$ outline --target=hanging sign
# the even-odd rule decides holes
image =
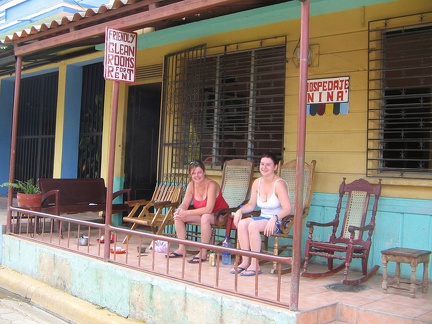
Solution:
[[[341,77],[322,79],[318,79],[308,80],[307,89],[307,114],[313,115],[332,115],[347,114],[349,109],[349,98],[350,78],[348,77]]]
[[[136,60],[137,38],[137,33],[131,32],[126,32],[107,27],[105,34],[104,77],[107,80],[119,81],[120,82],[134,83],[136,75]]]
[[[308,80],[308,87],[307,102],[308,104],[327,103],[344,102],[348,102],[349,96],[349,77],[338,77],[340,78],[317,79],[312,80]]]

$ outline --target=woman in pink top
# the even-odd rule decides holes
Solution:
[[[229,207],[222,195],[221,189],[218,183],[206,177],[205,168],[204,164],[200,161],[195,161],[190,163],[189,168],[190,181],[187,187],[184,198],[181,204],[174,214],[174,221],[177,237],[181,239],[186,239],[186,223],[192,222],[201,224],[201,243],[210,243],[211,234],[212,230],[211,225],[215,223],[215,218],[214,213],[219,209]],[[186,253],[186,249],[184,245],[179,245],[178,249],[168,254],[168,258],[183,257]],[[203,249],[188,262],[191,263],[199,263],[200,259],[204,262],[207,258],[207,250]],[[190,209],[191,202],[194,208]]]

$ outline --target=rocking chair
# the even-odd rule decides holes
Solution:
[[[380,266],[376,265],[369,271],[367,270],[368,258],[372,241],[372,237],[375,225],[375,220],[381,189],[381,178],[378,184],[372,184],[363,179],[356,180],[351,183],[345,184],[345,177],[339,189],[339,200],[336,211],[336,215],[333,221],[328,223],[321,223],[309,221],[305,224],[309,230],[309,234],[306,242],[305,251],[305,259],[303,277],[318,278],[334,274],[344,269],[344,278],[342,283],[348,285],[357,285],[366,281],[377,272]],[[309,261],[312,256],[319,256],[327,259],[328,271],[316,273],[312,272],[308,272]],[[328,242],[315,241],[313,238],[313,232],[315,227],[328,227],[332,229],[331,235]],[[361,259],[362,275],[359,279],[348,279],[348,274],[351,262],[355,258]],[[337,234],[342,203],[346,203],[345,212],[339,236]],[[368,207],[371,196],[374,196],[374,200],[369,223],[365,226],[368,211]],[[332,262],[336,259],[343,261],[340,265],[334,267]]]

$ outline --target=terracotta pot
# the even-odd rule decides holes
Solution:
[[[40,208],[42,200],[42,193],[36,194],[31,194],[17,193],[17,199],[18,207],[25,208],[27,208],[31,210],[40,210]]]

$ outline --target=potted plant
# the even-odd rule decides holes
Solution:
[[[8,186],[18,190],[17,195],[17,201],[18,207],[28,208],[33,210],[40,208],[42,199],[42,194],[40,191],[38,185],[34,184],[33,179],[28,179],[30,180],[24,181],[17,180],[14,182],[6,182],[0,185],[2,187]]]

